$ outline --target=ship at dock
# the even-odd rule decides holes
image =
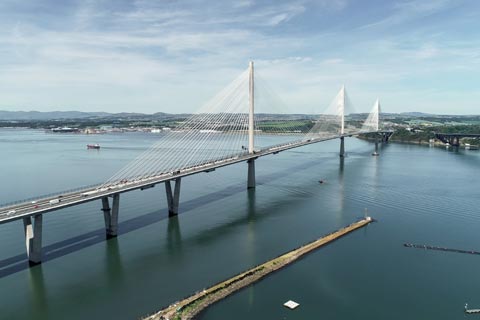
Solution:
[[[475,145],[472,145],[468,143],[465,143],[465,149],[468,150],[479,150],[479,146]]]
[[[53,128],[49,130],[53,133],[78,133],[81,131],[77,128],[65,127],[56,127],[58,128]]]

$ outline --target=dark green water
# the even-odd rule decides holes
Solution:
[[[105,242],[100,204],[95,202],[44,215],[44,234],[46,261],[40,267],[26,268],[23,228],[21,222],[0,225],[0,319],[136,319],[172,302],[337,229],[361,217],[365,207],[379,221],[309,255],[300,261],[235,294],[210,308],[202,314],[202,319],[456,319],[464,317],[463,306],[480,307],[480,256],[403,248],[404,241],[463,249],[480,250],[479,232],[480,228],[480,152],[455,152],[419,146],[391,144],[381,149],[381,157],[371,157],[372,144],[354,139],[346,139],[348,156],[342,164],[338,158],[339,141],[326,142],[259,159],[256,164],[258,185],[255,191],[246,191],[246,163],[186,178],[182,182],[180,216],[167,219],[165,193],[162,184],[152,189],[121,194],[120,237]],[[0,130],[1,168],[0,203],[98,182],[106,179],[159,137],[153,134],[128,134],[93,136],[45,134],[39,131],[17,130]],[[292,312],[281,305],[290,298],[301,306]],[[99,142],[103,147],[100,151],[86,150],[85,144]],[[319,185],[320,178],[328,182]]]

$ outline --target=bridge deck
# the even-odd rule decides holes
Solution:
[[[480,137],[480,134],[461,133],[460,133],[436,133],[434,134],[438,136],[451,137],[471,137],[475,138]]]
[[[299,147],[329,140],[337,139],[343,137],[350,137],[354,135],[370,133],[388,133],[392,131],[375,131],[371,132],[362,132],[319,138],[315,138],[287,143],[268,147],[252,154],[244,153],[237,154],[227,158],[212,160],[199,165],[192,166],[173,171],[152,176],[139,180],[127,181],[106,187],[97,186],[71,192],[63,193],[53,196],[42,198],[35,201],[27,201],[12,205],[0,207],[0,224],[6,223],[26,217],[45,213],[80,204],[100,199],[105,197],[138,189],[145,189],[167,181],[203,172],[208,172],[225,166],[276,153]]]

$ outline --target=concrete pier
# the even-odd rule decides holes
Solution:
[[[255,159],[251,159],[247,161],[248,165],[248,175],[247,188],[254,188],[256,187],[255,172]]]
[[[30,265],[40,264],[42,259],[42,229],[43,217],[41,214],[31,217],[27,217],[23,218],[24,229],[27,253]]]
[[[171,180],[165,181],[165,185],[169,214],[170,218],[172,216],[178,215],[179,202],[180,192],[181,182],[181,178],[176,178],[175,180],[174,178],[175,184],[173,192],[172,191]]]
[[[379,138],[377,135],[375,138],[375,151],[371,154],[374,156],[379,156],[378,148],[379,140],[378,142]]]
[[[112,197],[113,198],[112,203],[112,209],[110,206],[108,197],[102,197],[102,210],[104,214],[105,227],[107,239],[108,238],[116,237],[118,234],[118,222],[119,206],[120,194],[113,194]]]
[[[345,151],[344,138],[343,135],[340,139],[341,143],[340,144],[340,151],[339,156],[343,158],[344,156],[345,158]]]
[[[199,313],[210,305],[245,287],[282,268],[292,263],[306,254],[339,238],[351,232],[367,225],[374,220],[367,216],[366,218],[334,232],[271,260],[206,289],[175,303],[152,315],[143,319],[151,320],[174,319],[184,320],[187,319],[192,319]]]
[[[393,134],[393,130],[392,132],[383,132],[381,133],[382,139],[382,143],[388,143],[390,138]]]

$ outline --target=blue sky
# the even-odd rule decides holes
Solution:
[[[289,108],[290,112],[311,113],[323,110],[344,83],[357,112],[368,111],[378,96],[385,112],[415,111],[448,114],[480,114],[480,2],[476,0],[409,0],[405,1],[353,0],[308,0],[166,1],[104,1],[100,0],[68,1],[46,0],[34,1],[0,0],[0,110],[65,110],[125,112],[193,112],[246,69],[249,61],[254,59],[257,71]]]

